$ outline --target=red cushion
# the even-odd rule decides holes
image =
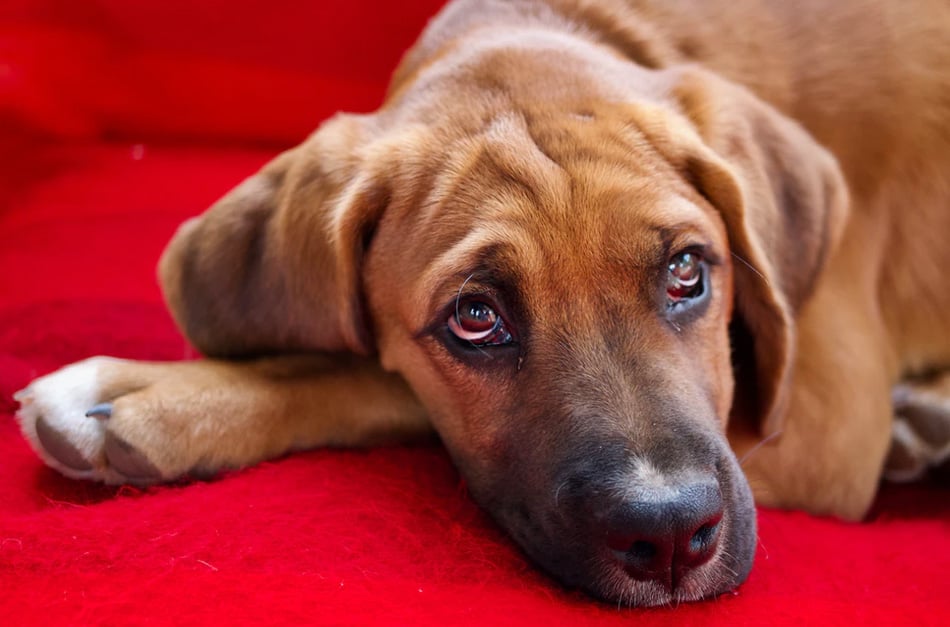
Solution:
[[[42,465],[16,431],[12,393],[32,378],[76,359],[103,353],[135,358],[172,359],[193,356],[161,305],[153,269],[160,250],[180,220],[201,210],[286,145],[301,139],[321,117],[336,109],[370,109],[379,101],[388,71],[438,2],[348,2],[124,0],[6,0],[0,13],[0,113],[11,132],[0,137],[0,388],[0,621],[4,624],[199,624],[315,622],[341,624],[603,624],[607,623],[742,624],[809,623],[948,624],[950,608],[945,582],[950,560],[950,498],[935,486],[887,488],[867,524],[850,524],[794,513],[761,510],[759,550],[751,577],[735,594],[673,609],[623,611],[562,589],[535,570],[469,498],[442,449],[434,446],[300,453],[214,480],[148,489],[110,488],[67,480]]]

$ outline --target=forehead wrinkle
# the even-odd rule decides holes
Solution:
[[[453,212],[460,208],[483,213],[492,209],[496,212],[523,211],[526,204],[530,204],[532,213],[548,210],[570,197],[570,185],[565,174],[529,133],[522,114],[509,111],[498,115],[486,123],[478,133],[449,141],[443,152],[443,160],[429,192],[418,213],[422,222],[439,223],[447,201],[454,203]]]
[[[643,219],[640,205],[652,205],[657,195],[651,188],[655,186],[648,177],[631,176],[630,172],[610,163],[594,163],[578,171],[574,179],[573,202],[551,213],[541,229],[540,237],[552,262],[564,257],[576,260],[588,266],[603,259],[608,253],[610,257],[620,256],[625,264],[638,261],[635,257],[640,247],[641,235],[653,227]]]
[[[677,233],[694,232],[703,243],[719,241],[722,229],[719,216],[687,181],[675,175],[671,176],[656,173],[669,171],[672,167],[665,161],[654,159],[637,159],[624,165],[610,161],[591,163],[577,169],[577,197],[585,206],[573,208],[584,213],[598,212],[602,215],[591,223],[598,228],[593,236],[598,238],[601,244],[612,244],[620,250],[630,249],[636,241],[622,239],[658,231],[657,240],[678,240]]]
[[[645,226],[658,233],[664,244],[668,247],[680,245],[699,244],[713,247],[717,252],[723,242],[724,232],[717,215],[709,212],[706,208],[682,196],[676,194],[670,196],[662,203],[649,208],[643,215]]]
[[[468,209],[475,209],[480,204],[477,199],[468,200],[468,194],[460,192],[466,184],[477,178],[474,173],[479,166],[485,149],[484,144],[471,137],[465,137],[451,143],[446,150],[439,174],[434,178],[434,182],[426,199],[419,209],[419,220],[424,223],[440,223],[441,214],[450,213],[445,211],[445,203],[450,201],[459,204]]]
[[[484,266],[486,257],[512,259],[517,259],[521,267],[501,269],[513,273],[526,271],[530,273],[541,267],[541,256],[532,238],[515,225],[498,222],[488,222],[473,229],[457,242],[434,259],[427,267],[418,284],[417,298],[426,303],[425,311],[431,311],[438,303],[432,301],[447,298],[447,281],[457,280],[459,285],[451,286],[452,290],[458,289],[465,278]]]
[[[485,164],[509,186],[519,188],[523,196],[538,208],[552,207],[558,204],[558,200],[569,197],[570,183],[567,174],[559,163],[552,158],[543,145],[531,132],[524,112],[501,115],[486,129],[486,145],[488,149],[484,152]]]
[[[668,124],[658,108],[624,101],[616,103],[590,102],[576,104],[573,108],[542,103],[525,110],[524,115],[529,135],[541,151],[561,166],[571,165],[580,168],[592,163],[611,163],[629,170],[651,175],[677,173],[679,166],[671,162],[661,148],[654,142],[666,142],[664,138],[658,137],[654,127]]]

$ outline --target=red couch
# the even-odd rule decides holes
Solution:
[[[867,524],[851,524],[794,513],[760,510],[760,548],[751,577],[738,591],[708,602],[655,610],[622,610],[562,589],[533,568],[467,495],[444,452],[435,445],[358,451],[317,451],[299,454],[215,479],[147,489],[112,488],[66,480],[40,463],[17,432],[12,394],[32,378],[92,354],[154,359],[194,356],[162,307],[153,270],[158,254],[178,223],[201,210],[284,147],[295,144],[335,109],[369,111],[379,103],[389,71],[441,1],[145,0],[6,0],[0,4],[0,461],[0,624],[278,624],[295,622],[345,624],[584,624],[588,623],[763,624],[785,623],[950,624],[950,502],[947,491],[931,485],[885,488]]]

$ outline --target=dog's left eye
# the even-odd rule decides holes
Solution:
[[[704,264],[701,256],[695,253],[687,252],[681,252],[671,258],[668,264],[668,271],[666,287],[667,296],[672,303],[676,303],[682,300],[696,298],[702,294],[704,289],[703,278]]]
[[[512,335],[507,328],[503,319],[489,304],[475,299],[459,301],[455,309],[449,317],[447,323],[450,332],[459,339],[479,347],[509,344],[513,341]]]

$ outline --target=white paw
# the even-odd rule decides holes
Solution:
[[[94,417],[87,417],[87,412],[102,401],[99,395],[101,389],[99,372],[103,364],[120,361],[104,357],[95,357],[69,366],[34,381],[25,389],[13,395],[21,406],[16,415],[22,432],[33,448],[45,463],[71,478],[96,480],[108,483],[127,483],[127,479],[110,467],[105,452],[107,429],[104,422]]]

